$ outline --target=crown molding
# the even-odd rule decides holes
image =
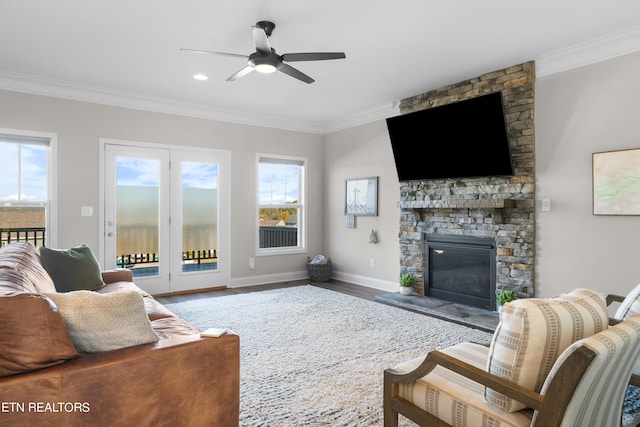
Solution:
[[[640,25],[632,28],[563,49],[544,54],[536,61],[536,73],[537,77],[542,77],[581,67],[610,59],[635,52],[640,51]]]
[[[183,103],[115,89],[66,81],[33,75],[0,70],[0,89],[18,92],[114,106],[119,107],[199,118],[246,125],[280,129],[317,134],[324,134],[338,131],[380,120],[399,114],[399,100],[366,111],[324,123],[295,120],[278,116],[255,114],[239,111],[216,109],[206,105]],[[536,77],[543,77],[635,52],[640,51],[640,25],[629,29],[583,43],[541,55],[536,61]]]
[[[340,119],[328,122],[324,129],[325,133],[330,133],[351,128],[379,120],[385,119],[392,116],[398,115],[400,111],[399,107],[400,103],[399,101],[394,101],[384,105],[368,110],[364,112],[345,117]]]
[[[11,91],[107,105],[125,108],[178,115],[246,125],[265,127],[320,134],[325,133],[324,126],[320,123],[298,121],[276,116],[253,114],[239,111],[216,109],[206,105],[183,103],[148,96],[115,89],[83,84],[27,74],[18,73],[0,69],[0,89]]]

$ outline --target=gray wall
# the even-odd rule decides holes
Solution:
[[[395,290],[399,271],[398,218],[399,187],[384,120],[325,135],[317,135],[247,126],[0,91],[0,127],[57,133],[59,149],[59,247],[85,243],[98,246],[98,217],[80,217],[80,205],[99,205],[98,138],[107,138],[226,149],[232,151],[232,272],[232,285],[262,283],[304,275],[306,255],[257,257],[255,270],[248,270],[248,258],[254,255],[255,229],[246,225],[253,224],[255,212],[255,152],[305,156],[309,158],[309,256],[324,254],[333,258],[335,277],[384,289]],[[638,119],[640,52],[620,58],[536,79],[536,167],[537,187],[536,284],[537,296],[549,296],[578,287],[588,287],[604,292],[626,293],[640,281],[640,217],[613,217],[593,216],[591,206],[591,156],[593,152],[640,147],[640,130]],[[358,217],[356,229],[346,229],[344,211],[344,179],[379,176],[379,217]],[[551,200],[551,212],[540,212],[540,201],[543,197]],[[378,232],[378,244],[367,243],[372,228]]]
[[[561,291],[577,287],[591,288],[607,293],[615,292],[625,294],[640,281],[640,216],[593,216],[592,211],[592,153],[640,147],[640,84],[638,77],[640,70],[640,52],[607,61],[538,79],[536,87],[536,167],[538,209],[537,218],[537,265],[536,272],[538,296],[551,296]],[[551,199],[551,212],[540,212],[540,199]]]
[[[605,217],[592,215],[591,158],[593,152],[634,148],[640,148],[640,83],[637,77],[640,67],[640,52],[537,79],[535,90],[536,166],[536,297],[547,297],[579,287],[591,288],[606,293],[626,293],[640,281],[640,217]],[[342,277],[373,286],[393,290],[399,273],[398,232],[399,209],[395,208],[400,195],[385,123],[381,121],[325,136],[325,252],[333,257]],[[378,218],[358,218],[358,229],[346,230],[341,204],[344,178],[367,176],[380,175],[380,202],[383,207]],[[367,244],[368,231],[376,227],[381,238],[378,245]],[[541,199],[551,199],[551,212],[540,212]],[[369,268],[369,259],[375,257],[376,268]]]
[[[256,152],[308,157],[308,218],[309,225],[308,246],[310,254],[321,253],[323,213],[322,198],[322,135],[263,128],[115,107],[5,91],[0,91],[0,128],[56,133],[58,140],[58,247],[64,248],[84,243],[89,244],[99,255],[99,229],[97,209],[99,205],[99,138],[105,138],[164,144],[222,149],[231,151],[231,216],[231,285],[240,285],[271,282],[306,276],[306,254],[256,257],[254,270],[249,270],[249,257],[255,257],[256,191]],[[94,217],[84,217],[80,215],[80,206],[94,206]]]

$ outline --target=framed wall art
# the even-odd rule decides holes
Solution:
[[[640,148],[633,149],[593,153],[592,157],[593,173],[593,215],[640,215]]]
[[[368,177],[370,178],[347,179],[345,189],[345,214],[357,216],[378,216],[377,197],[378,177]]]

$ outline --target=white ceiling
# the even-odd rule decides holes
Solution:
[[[539,76],[640,49],[640,2],[635,0],[392,0],[225,0],[0,0],[0,89],[32,93],[251,124],[320,133],[332,131],[395,114],[399,100],[452,83],[535,59]],[[281,73],[263,75],[255,72],[232,83],[224,80],[247,64],[240,58],[179,52],[180,47],[250,55],[254,51],[251,28],[259,20],[271,20],[277,25],[269,41],[278,53],[344,51],[346,60],[290,63],[317,81],[308,85]],[[210,76],[204,83],[191,78],[195,72]]]

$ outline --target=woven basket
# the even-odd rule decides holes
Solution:
[[[324,282],[328,281],[331,277],[332,271],[332,266],[331,259],[327,257],[327,262],[324,264],[312,264],[310,258],[308,258],[307,261],[308,272],[311,280],[317,282]]]

